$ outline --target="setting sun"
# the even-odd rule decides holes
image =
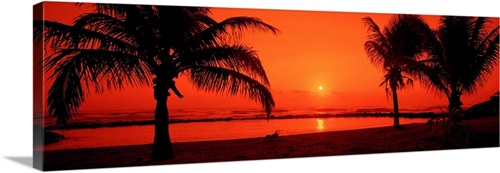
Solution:
[[[319,86],[318,88],[320,91],[323,90],[323,86]]]

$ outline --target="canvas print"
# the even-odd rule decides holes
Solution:
[[[218,8],[187,6],[93,3],[43,2],[33,6],[34,147],[34,167],[43,170],[57,170],[233,161],[345,155],[494,147],[499,147],[499,17],[450,16],[255,9]]]

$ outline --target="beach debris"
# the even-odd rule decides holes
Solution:
[[[265,139],[273,139],[278,138],[279,134],[279,130],[276,130],[273,134],[269,134],[265,136]]]

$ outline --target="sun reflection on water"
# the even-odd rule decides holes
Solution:
[[[318,117],[316,121],[317,123],[317,127],[316,127],[318,131],[323,131],[325,128],[324,120],[323,120],[319,118]]]

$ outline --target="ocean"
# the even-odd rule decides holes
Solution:
[[[322,108],[288,109],[277,109],[272,112],[272,119],[267,120],[265,112],[261,109],[205,109],[170,109],[170,120],[178,123],[170,123],[170,133],[172,142],[182,142],[235,139],[261,137],[272,134],[276,132],[281,136],[320,132],[347,130],[389,126],[393,125],[393,118],[386,116],[375,117],[371,116],[360,116],[365,114],[379,114],[389,113],[391,109],[385,108],[341,109]],[[92,128],[83,127],[65,130],[51,130],[66,136],[61,141],[44,146],[43,150],[53,150],[118,146],[149,144],[153,143],[154,131],[154,125],[150,124],[138,125],[134,122],[146,122],[154,120],[154,110],[109,110],[105,111],[82,111],[72,119],[72,123],[79,124],[93,124]],[[427,122],[428,118],[400,118],[400,124],[422,123]],[[44,126],[51,126],[54,122],[54,118],[46,117]],[[429,112],[429,109],[415,110],[407,110],[412,113]],[[118,122],[126,122],[119,126],[106,126]],[[42,119],[34,119],[41,126]],[[340,116],[347,115],[361,115],[349,117]],[[43,149],[39,146],[34,149],[38,150]]]
[[[263,109],[255,108],[201,108],[175,109],[169,108],[169,119],[171,122],[214,121],[237,120],[260,119],[266,119],[266,114]],[[76,124],[91,124],[97,127],[104,126],[107,124],[120,123],[133,125],[136,122],[154,121],[154,110],[86,110],[84,111],[80,111],[71,119],[71,123]],[[366,107],[361,108],[350,108],[346,109],[332,108],[297,108],[275,109],[272,111],[271,118],[284,118],[331,117],[346,115],[382,114],[386,114],[392,112],[392,108]],[[435,106],[437,107],[428,107],[407,109],[407,108],[400,109],[400,113],[442,113],[445,107]],[[35,124],[43,126],[51,126],[55,124],[55,118],[49,117],[46,112],[44,119],[35,117]]]

